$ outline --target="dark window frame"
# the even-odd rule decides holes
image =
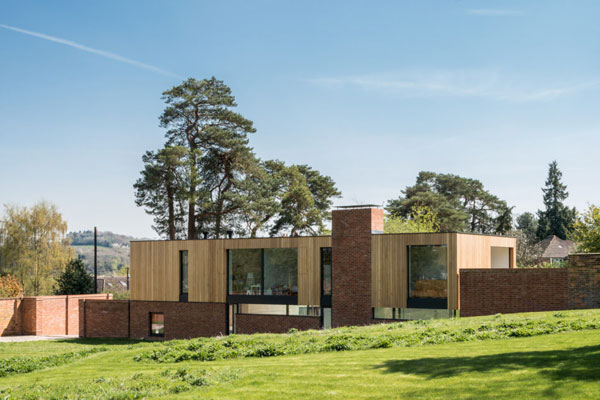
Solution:
[[[189,255],[188,250],[179,250],[179,263],[180,283],[179,287],[180,291],[180,296],[179,302],[188,302],[189,290]],[[186,253],[187,266],[187,280],[188,278],[187,286],[187,290],[184,294],[183,289],[183,253]]]
[[[333,254],[332,247],[320,247],[320,270],[321,280],[320,284],[321,288],[320,299],[321,297],[321,307],[330,308],[332,303],[333,281]],[[324,294],[323,281],[324,283],[324,267],[323,269],[324,251],[328,249],[331,253],[331,275],[330,280],[331,278],[331,294]]]
[[[163,312],[149,312],[149,336],[154,337],[164,337],[165,335],[165,313]],[[163,333],[161,334],[157,334],[153,332],[152,327],[152,319],[153,315],[163,315]]]
[[[436,309],[447,309],[448,305],[448,298],[410,298],[410,279],[411,277],[410,272],[411,268],[410,255],[410,247],[445,247],[447,252],[449,248],[447,244],[426,244],[422,245],[406,245],[407,263],[407,285],[408,289],[406,294],[407,298],[407,304],[406,308]],[[448,253],[446,255],[446,272],[448,275],[449,262]],[[445,279],[448,283],[448,278]]]
[[[240,304],[244,303],[253,304],[283,304],[298,305],[298,294],[288,295],[264,295],[265,287],[265,248],[253,249],[254,250],[261,250],[261,295],[250,295],[230,294],[230,286],[229,286],[231,277],[230,264],[230,250],[247,250],[245,249],[226,249],[227,270],[226,289],[228,303],[232,303]],[[298,247],[283,247],[281,248],[268,248],[271,249],[295,249],[298,255]],[[296,267],[298,270],[298,256],[297,254]]]

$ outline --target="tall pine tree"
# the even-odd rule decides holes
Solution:
[[[545,210],[538,210],[538,219],[537,236],[540,241],[551,235],[555,235],[562,239],[566,239],[571,230],[576,218],[576,212],[575,208],[569,208],[563,203],[568,196],[567,187],[562,182],[562,173],[558,168],[557,162],[554,161],[549,164],[548,176],[543,189],[542,187]]]

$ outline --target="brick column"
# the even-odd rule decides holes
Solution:
[[[367,208],[334,210],[332,214],[332,327],[356,325],[365,325],[372,322],[371,280],[371,233],[382,233],[384,218],[382,209]]]

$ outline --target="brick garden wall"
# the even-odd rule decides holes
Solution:
[[[478,269],[460,270],[460,310],[461,316],[489,315],[499,313],[507,313],[578,309],[600,308],[600,254],[571,254],[569,258],[569,268],[529,269]]]
[[[297,316],[271,315],[236,314],[236,333],[242,334],[263,333],[286,333],[293,328],[300,330],[321,329],[321,317]]]
[[[597,253],[593,254],[573,254],[569,256],[569,309],[600,308],[600,254]]]
[[[373,232],[382,232],[384,219],[382,209],[363,208],[360,209],[334,210],[332,214],[332,286],[333,290],[332,299],[332,327],[372,324],[371,277],[371,236]]]
[[[80,299],[78,308],[79,324],[79,337],[98,338],[129,338],[129,300],[94,300]]]
[[[20,335],[22,331],[22,319],[19,309],[22,305],[21,299],[0,299],[0,336]]]
[[[567,309],[569,305],[568,296],[568,270],[564,268],[556,269],[460,269],[460,313],[461,317],[488,315],[499,313],[510,313],[561,310]]]
[[[79,331],[79,300],[85,298],[107,299],[112,298],[112,294],[92,294],[86,295],[45,296],[27,297],[20,299],[0,299],[0,336],[19,335],[77,335]]]
[[[79,316],[80,322],[79,336],[84,337],[128,337],[136,339],[158,339],[165,340],[224,335],[227,333],[227,306],[223,303],[188,303],[157,301],[141,301],[117,300],[103,301],[88,300],[80,302]],[[150,312],[157,312],[164,313],[165,336],[160,338],[150,336]]]

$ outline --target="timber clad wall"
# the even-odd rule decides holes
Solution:
[[[236,333],[241,334],[251,334],[259,332],[264,333],[288,333],[290,329],[294,328],[300,330],[321,329],[321,317],[294,316],[272,315],[258,315],[238,314],[236,317]]]
[[[298,305],[320,305],[320,247],[331,247],[331,237],[295,237],[287,238],[235,239],[131,242],[131,274],[130,283],[132,300],[179,301],[179,251],[188,250],[189,280],[189,302],[211,302],[226,303],[227,287],[227,249],[298,248]]]

